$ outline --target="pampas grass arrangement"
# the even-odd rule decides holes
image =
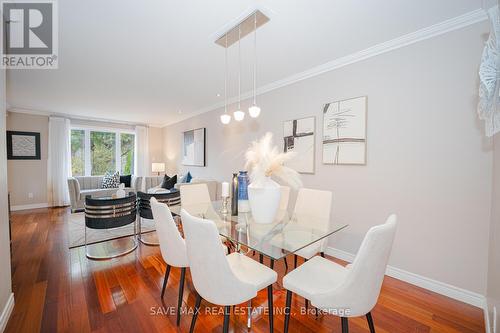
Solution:
[[[256,141],[252,142],[245,155],[246,157],[246,163],[245,167],[250,173],[250,179],[257,184],[265,182],[266,177],[274,177],[291,186],[291,187],[298,188],[302,186],[302,183],[298,172],[289,167],[285,166],[284,163],[294,158],[296,154],[292,152],[280,152],[277,146],[272,145],[273,133],[267,132],[262,138]]]

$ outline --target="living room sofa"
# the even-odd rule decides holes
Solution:
[[[117,188],[102,188],[102,182],[103,176],[79,176],[68,178],[68,186],[70,197],[72,212],[81,211],[84,209],[85,197],[89,195],[96,197],[110,196],[116,192]],[[154,188],[159,188],[162,182],[164,176],[154,176],[138,177],[132,176],[131,187],[126,187],[125,192],[127,193],[131,191],[135,192],[140,191],[147,192]],[[178,189],[182,186],[188,186],[193,184],[206,183],[212,200],[218,200],[220,196],[219,182],[212,180],[194,179],[189,183],[177,183],[174,188]]]
[[[72,212],[79,211],[84,209],[85,197],[90,194],[93,197],[99,197],[110,196],[116,192],[117,188],[102,188],[102,182],[103,176],[79,176],[68,178],[68,186],[70,197]],[[138,186],[140,183],[140,177],[136,177],[132,176],[131,187],[126,187],[125,192],[127,193],[132,191],[137,192]]]

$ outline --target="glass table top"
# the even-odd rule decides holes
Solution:
[[[272,259],[277,260],[310,246],[315,253],[320,251],[320,247],[327,237],[342,230],[349,225],[337,222],[319,221],[317,217],[297,214],[291,214],[286,211],[279,211],[274,222],[270,224],[259,224],[253,220],[251,212],[241,212],[236,216],[220,213],[221,201],[209,203],[188,205],[182,206],[189,214],[214,221],[218,229],[220,235],[238,245],[243,245],[249,249],[254,250]],[[181,207],[176,206],[169,207],[173,213],[180,215]]]

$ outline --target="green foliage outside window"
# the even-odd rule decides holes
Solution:
[[[120,174],[125,175],[129,175],[134,173],[134,145],[135,135],[133,134],[121,133],[120,137],[121,141],[121,167]]]
[[[116,169],[115,153],[116,135],[115,133],[105,132],[96,132],[90,131],[91,151],[91,175],[104,175],[107,171],[114,172]]]
[[[72,161],[71,159],[72,175],[75,176],[83,176],[85,173],[84,169],[85,167],[85,134],[84,130],[71,130],[71,155]]]

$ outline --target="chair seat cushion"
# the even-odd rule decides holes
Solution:
[[[316,294],[324,293],[333,290],[343,282],[349,270],[340,265],[327,259],[317,256],[314,257],[286,275],[283,279],[283,284],[284,288],[309,300]]]
[[[277,273],[273,270],[262,264],[244,255],[235,252],[226,256],[231,269],[238,278],[245,282],[256,286],[257,291],[267,287],[277,281]]]

